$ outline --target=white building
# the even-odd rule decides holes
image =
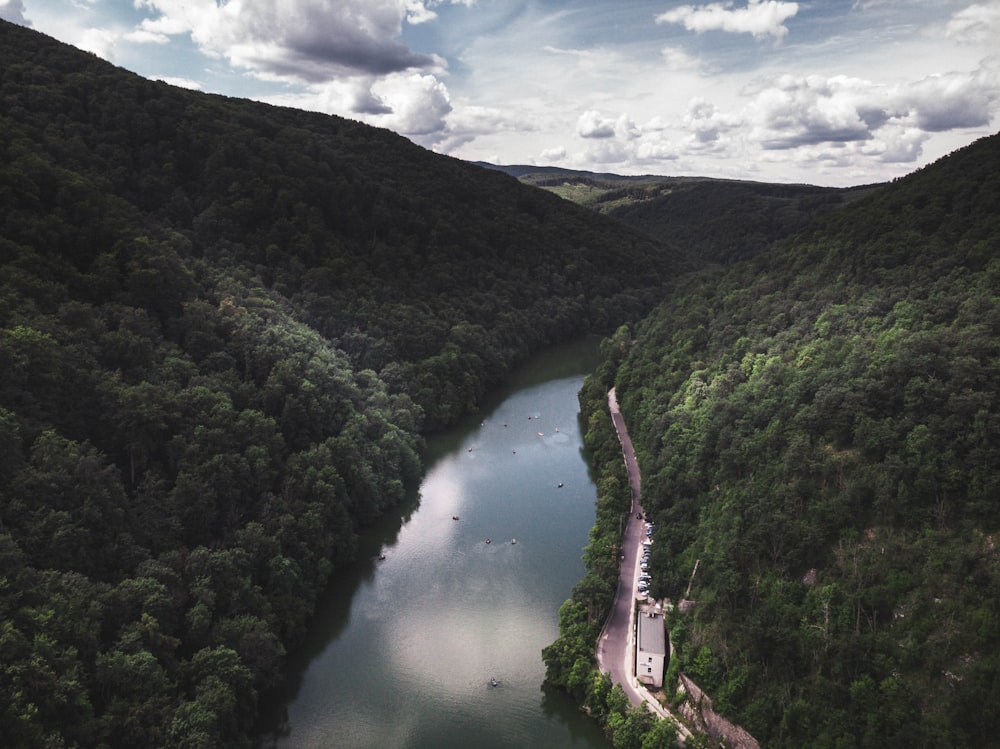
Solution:
[[[662,613],[649,609],[641,609],[638,615],[637,622],[637,641],[635,670],[637,679],[648,686],[659,689],[663,684],[664,669],[666,657],[666,639],[664,618]]]

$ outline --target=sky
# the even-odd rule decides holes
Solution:
[[[659,0],[0,0],[0,16],[91,52],[140,75],[199,90],[340,115],[397,132],[434,151],[467,160],[555,166],[601,172],[701,176],[845,186],[881,182],[905,175],[997,129],[1000,122],[1000,0],[730,0],[691,3]]]

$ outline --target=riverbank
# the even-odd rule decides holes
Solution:
[[[644,705],[661,718],[675,723],[681,743],[692,735],[678,716],[667,708],[637,679],[634,671],[635,657],[636,607],[640,552],[643,535],[643,524],[638,516],[643,513],[641,502],[641,477],[633,446],[617,401],[615,389],[611,388],[608,394],[608,407],[622,451],[631,497],[630,510],[623,534],[620,575],[614,603],[599,640],[596,655],[598,667],[602,672],[610,673],[613,682],[621,685],[632,704],[638,706]]]
[[[425,456],[426,471],[417,497],[363,536],[359,563],[340,574],[318,608],[315,625],[302,651],[290,656],[286,691],[274,711],[288,723],[264,738],[265,745],[285,749],[316,746],[359,747],[382,746],[451,749],[472,745],[488,749],[516,746],[532,749],[608,749],[600,728],[565,694],[552,689],[538,694],[545,675],[539,652],[558,635],[558,608],[585,571],[579,555],[593,521],[593,486],[583,454],[577,394],[592,360],[582,357],[567,376],[575,349],[563,349],[539,360],[476,419],[428,438]]]

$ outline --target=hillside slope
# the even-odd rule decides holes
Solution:
[[[144,233],[170,233],[181,253],[243,268],[296,305],[308,323],[348,352],[359,366],[381,371],[392,362],[391,384],[409,392],[427,411],[431,426],[448,423],[470,406],[518,360],[547,342],[610,326],[648,310],[678,267],[681,254],[503,175],[431,153],[394,134],[335,117],[196,93],[145,80],[22,28],[3,23],[0,77],[4,131],[7,239],[34,247],[31,216],[46,215],[49,238],[34,249],[72,260],[82,272],[119,237],[114,221],[141,222]],[[452,387],[440,389],[441,376]]]
[[[24,28],[0,21],[0,735],[9,746],[250,746],[258,695],[280,678],[283,655],[301,636],[328,575],[354,558],[358,527],[393,508],[420,476],[420,432],[457,420],[522,358],[546,344],[606,328],[647,311],[683,262],[678,253],[506,176],[430,153],[397,136],[345,120],[182,90],[141,78]]]
[[[654,546],[654,594],[678,600],[692,580],[693,613],[673,622],[682,668],[708,691],[720,707],[768,747],[998,746],[994,728],[1000,724],[1000,557],[998,551],[1000,478],[1000,136],[988,137],[823,219],[823,227],[725,271],[693,277],[644,323],[618,370],[616,384],[641,459],[644,505],[658,523]]]

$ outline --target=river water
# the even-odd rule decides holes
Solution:
[[[307,642],[289,658],[285,690],[265,704],[265,722],[281,726],[264,737],[266,745],[286,749],[303,747],[444,749],[501,747],[608,748],[599,728],[563,694],[544,689],[541,650],[558,636],[558,609],[585,571],[580,557],[594,519],[595,488],[583,455],[577,393],[596,360],[596,344],[589,342],[548,351],[514,374],[509,383],[473,421],[429,439],[425,459],[426,472],[417,496],[362,537],[360,562],[339,573],[321,602]]]

